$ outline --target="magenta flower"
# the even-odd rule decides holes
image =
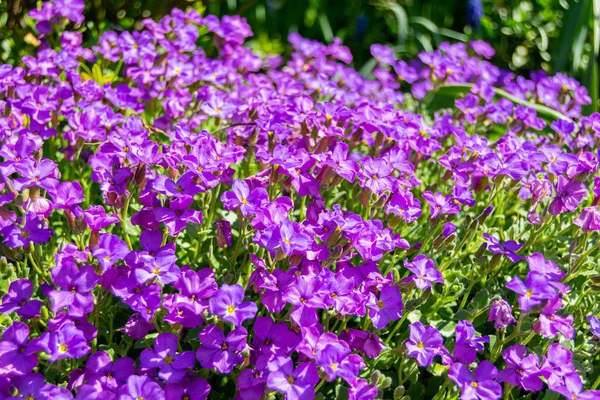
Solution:
[[[463,320],[458,322],[456,329],[456,340],[454,350],[453,352],[454,356],[460,363],[469,364],[473,363],[476,359],[477,353],[484,350],[484,343],[489,343],[489,336],[478,337],[475,335],[476,331],[472,324]]]
[[[232,323],[235,327],[240,327],[245,319],[251,319],[256,315],[257,309],[257,305],[252,302],[243,302],[244,296],[244,288],[240,285],[231,285],[223,284],[216,294],[211,297],[209,302],[210,312],[220,317],[225,321]]]
[[[93,311],[94,305],[94,296],[91,292],[96,286],[99,278],[95,273],[93,267],[89,266],[82,266],[80,270],[72,260],[63,260],[61,265],[59,265],[52,270],[52,275],[54,283],[61,289],[57,290],[51,290],[48,295],[51,303],[51,308],[55,313],[65,307],[68,307],[69,314],[73,316],[82,316],[88,314]]]
[[[15,248],[28,247],[30,243],[43,243],[48,242],[53,234],[52,230],[46,228],[46,224],[35,214],[29,211],[24,218],[24,224],[22,228],[17,224],[13,224],[6,227],[0,232],[4,237],[4,243],[8,243],[8,245]]]
[[[170,208],[162,207],[157,207],[154,211],[157,222],[163,222],[167,228],[170,235],[172,236],[176,236],[186,227],[187,223],[202,224],[202,213],[203,212],[188,208],[193,202],[194,200],[192,196],[183,196],[169,202]]]
[[[158,376],[165,381],[169,383],[176,383],[180,381],[186,373],[185,369],[194,367],[194,355],[192,351],[184,351],[177,354],[178,340],[176,335],[172,333],[163,333],[158,335],[154,344],[154,349],[145,349],[140,356],[141,368],[159,368]]]
[[[40,337],[39,342],[45,352],[50,355],[49,361],[51,362],[67,358],[78,359],[83,357],[89,353],[90,349],[88,341],[81,330],[77,329],[73,322],[62,325],[56,332],[45,333]]]
[[[574,218],[573,223],[581,228],[584,232],[592,232],[600,230],[600,210],[596,207],[584,207],[578,217]]]
[[[488,243],[487,248],[491,253],[496,254],[501,254],[505,255],[513,262],[517,262],[523,259],[523,257],[516,254],[524,245],[518,243],[513,240],[509,240],[503,243],[500,243],[499,239],[487,233],[485,233],[482,235]]]

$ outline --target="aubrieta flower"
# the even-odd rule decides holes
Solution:
[[[556,187],[556,194],[549,207],[550,214],[556,215],[568,211],[572,211],[576,210],[583,198],[588,193],[583,183],[578,181],[570,181],[562,175],[558,177],[558,181]]]
[[[578,217],[574,218],[573,223],[578,226],[585,232],[592,232],[600,230],[600,210],[596,207],[584,207]]]
[[[315,387],[319,380],[318,374],[314,364],[307,362],[301,364],[295,368],[292,359],[288,357],[278,357],[268,363],[269,374],[267,380],[267,387],[280,393],[285,394],[287,400],[301,400],[314,398],[314,393]]]
[[[443,339],[438,330],[430,326],[425,326],[420,322],[416,322],[409,325],[410,329],[410,337],[405,343],[408,355],[416,359],[417,363],[421,366],[427,366],[431,364],[434,357],[440,353],[441,348],[443,348]]]
[[[56,312],[67,306],[70,315],[77,317],[88,314],[94,309],[94,297],[91,292],[95,287],[99,279],[92,266],[83,266],[80,270],[73,261],[68,260],[64,260],[62,264],[55,267],[52,271],[53,280],[60,290],[51,290],[48,295],[50,299],[52,311]]]
[[[244,290],[242,286],[238,285],[230,285],[224,284],[210,299],[209,304],[210,312],[218,316],[224,320],[231,323],[237,327],[241,326],[244,320],[253,318],[257,312],[257,304],[250,302],[243,302],[244,296]]]
[[[49,241],[53,233],[52,229],[47,229],[45,223],[34,213],[30,212],[25,215],[22,228],[19,224],[13,224],[4,228],[1,232],[4,237],[4,243],[7,243],[9,246],[17,248],[22,247],[28,247],[30,243],[44,243]]]
[[[241,353],[246,347],[247,331],[242,327],[238,327],[225,336],[222,330],[215,325],[209,325],[202,330],[199,335],[201,345],[196,352],[196,356],[202,367],[210,369],[214,368],[220,373],[226,374],[231,372],[236,365],[242,362],[243,358]]]
[[[434,261],[428,258],[425,255],[421,254],[414,258],[411,262],[405,261],[405,267],[414,274],[404,279],[408,282],[414,282],[417,288],[422,290],[431,288],[431,283],[445,283],[441,273],[435,267]]]
[[[578,373],[574,372],[567,374],[564,378],[564,386],[561,386],[554,389],[557,392],[563,395],[568,399],[587,400],[592,400],[600,398],[600,390],[595,390],[583,391],[583,386],[581,378]]]
[[[600,339],[600,322],[596,316],[591,315],[586,318],[590,326],[590,331],[596,338]]]
[[[494,325],[495,329],[499,330],[506,329],[507,325],[516,324],[516,320],[512,314],[512,309],[510,305],[505,300],[501,299],[493,302],[490,308],[490,312],[489,314],[488,321],[494,321]]]
[[[543,373],[540,369],[538,356],[534,354],[527,355],[527,349],[522,344],[516,344],[503,351],[502,355],[507,365],[505,369],[499,372],[497,379],[500,382],[508,382],[514,386],[521,387],[529,391],[538,391],[543,387],[543,383],[540,377]]]
[[[39,344],[50,356],[49,360],[52,362],[67,358],[78,359],[83,357],[89,353],[90,347],[87,339],[82,331],[77,328],[73,322],[69,322],[59,327],[57,331],[44,333],[39,339]]]
[[[369,316],[371,319],[375,328],[380,329],[386,326],[389,321],[393,321],[399,319],[402,315],[402,297],[399,288],[396,286],[385,286],[377,297],[374,293],[370,293],[369,299],[367,302],[367,306],[369,309]]]
[[[513,277],[505,286],[519,295],[519,304],[521,311],[526,312],[530,310],[531,308],[539,306],[546,300],[548,300],[556,296],[556,290],[548,283],[550,283],[546,276],[539,272],[535,271],[532,271],[528,273],[525,283],[518,277]]]
[[[265,205],[270,201],[266,190],[261,187],[257,187],[250,189],[247,183],[242,180],[237,179],[232,183],[232,192],[225,192],[221,197],[221,201],[223,202],[225,209],[232,210],[239,207],[242,215],[246,217],[255,214],[255,210]]]
[[[8,291],[3,297],[1,306],[0,304],[0,313],[4,314],[8,314],[15,311],[21,318],[28,319],[37,317],[39,315],[42,304],[41,300],[31,300],[31,296],[33,295],[34,287],[30,280],[23,278],[10,283]]]
[[[29,374],[38,363],[38,359],[35,353],[40,350],[39,346],[33,341],[29,342],[29,336],[30,332],[29,328],[25,323],[19,322],[15,322],[2,333],[2,341],[0,341],[0,372],[4,374],[11,374],[22,375]]]
[[[177,354],[178,340],[175,334],[171,333],[162,333],[157,336],[153,349],[145,349],[140,356],[141,368],[159,368],[158,376],[162,379],[169,383],[176,383],[180,381],[185,374],[185,369],[193,367],[194,363],[194,354],[190,351],[184,351]]]
[[[478,352],[484,350],[484,343],[489,343],[489,337],[486,336],[482,337],[478,337],[475,335],[476,331],[472,324],[463,320],[458,322],[456,329],[456,339],[453,354],[456,359],[461,363],[470,364],[474,362]]]
[[[516,254],[524,245],[518,243],[513,240],[509,240],[503,243],[502,243],[495,237],[487,233],[484,233],[483,236],[488,243],[487,249],[494,254],[501,254],[505,255],[513,262],[517,262],[523,259],[523,257]]]
[[[146,376],[131,375],[128,379],[125,387],[124,385],[122,392],[119,397],[119,400],[137,400],[141,399],[148,400],[166,400],[165,395],[159,384],[153,381],[150,377]]]
[[[440,214],[458,214],[460,211],[460,206],[453,201],[450,196],[445,196],[440,192],[434,194],[429,191],[425,191],[422,196],[430,205],[430,218],[433,219],[437,218]]]
[[[495,400],[502,397],[502,386],[494,380],[498,374],[496,367],[488,360],[483,360],[477,367],[473,373],[463,364],[459,363],[454,363],[451,367],[448,373],[448,377],[458,385],[462,392],[461,399],[484,400]]]

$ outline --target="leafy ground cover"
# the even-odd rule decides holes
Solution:
[[[338,39],[327,45],[291,34],[292,56],[261,58],[242,45],[253,34],[244,19],[236,16],[217,17],[177,9],[159,21],[145,20],[141,31],[106,32],[92,48],[83,46],[81,34],[68,28],[83,21],[83,2],[46,2],[28,15],[37,21],[39,51],[14,65],[0,66],[1,126],[0,200],[1,282],[0,399],[313,399],[397,399],[600,398],[598,271],[600,179],[597,174],[600,114],[584,115],[581,109],[592,101],[585,88],[567,76],[538,73],[524,79],[488,62],[495,52],[486,42],[445,44],[408,62],[397,59],[391,47],[372,45],[373,80],[348,67],[353,55]]]

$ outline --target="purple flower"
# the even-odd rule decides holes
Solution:
[[[27,400],[31,399],[40,400],[72,400],[72,395],[70,391],[65,388],[56,386],[51,384],[46,384],[43,375],[39,373],[32,373],[34,374],[29,374],[21,378],[16,386],[20,395],[9,397],[10,400],[21,400],[19,399]]]
[[[564,386],[553,389],[557,392],[563,395],[568,399],[587,400],[595,400],[600,398],[600,390],[591,390],[583,392],[583,386],[581,378],[578,373],[575,372],[567,374],[564,378]]]
[[[600,210],[596,207],[584,207],[578,217],[574,218],[573,223],[578,226],[585,232],[592,232],[600,230]]]
[[[254,336],[252,342],[252,346],[262,354],[266,353],[271,354],[279,355],[283,354],[287,355],[295,348],[296,335],[291,331],[290,331],[285,323],[274,323],[273,319],[269,316],[265,317],[257,317],[254,326]]]
[[[405,261],[405,267],[414,274],[404,279],[408,282],[415,282],[416,287],[422,290],[431,288],[431,284],[435,282],[438,283],[444,283],[444,280],[440,271],[438,271],[435,267],[434,261],[422,254],[415,257],[411,262]]]
[[[546,380],[551,390],[558,391],[555,389],[563,386],[564,382],[563,378],[568,374],[576,372],[572,360],[573,354],[559,343],[553,343],[548,349],[546,356],[544,358],[541,369],[542,373]]]
[[[188,223],[194,223],[198,225],[202,223],[202,212],[191,209],[188,208],[194,201],[193,196],[185,196],[174,199],[169,202],[170,208],[162,207],[157,207],[154,211],[157,222],[163,222],[168,230],[170,236],[177,236],[181,230],[185,228]]]
[[[351,384],[358,378],[359,371],[365,368],[364,360],[359,355],[353,354],[345,342],[333,341],[318,350],[316,356],[316,363],[321,366],[328,377],[330,382],[334,380],[337,376],[342,378]]]
[[[50,355],[49,361],[51,362],[67,358],[78,359],[83,357],[89,353],[90,347],[84,333],[76,327],[74,323],[70,322],[63,325],[55,332],[44,333],[40,338],[40,344],[44,349],[44,351]]]
[[[458,214],[460,211],[460,206],[454,202],[452,200],[450,196],[444,196],[440,191],[434,195],[431,191],[425,191],[422,195],[425,200],[430,204],[430,218],[433,219],[437,218],[441,214]]]
[[[159,385],[147,376],[143,376],[131,375],[127,381],[127,385],[123,387],[123,389],[118,399],[121,400],[137,400],[141,399],[148,400],[165,400],[165,394]]]
[[[207,381],[202,378],[197,378],[192,381],[187,381],[185,380],[178,384],[168,384],[165,389],[165,400],[205,400],[209,395],[211,388]]]
[[[491,306],[488,321],[494,321],[494,325],[495,329],[500,330],[505,329],[509,325],[516,324],[516,320],[513,316],[511,307],[505,300],[501,299],[493,302]]]
[[[239,207],[243,216],[247,217],[255,214],[256,209],[263,207],[270,201],[266,190],[262,187],[256,187],[251,190],[246,182],[242,180],[236,179],[233,183],[231,192],[225,192],[221,197],[225,210],[232,210]]]
[[[531,391],[537,391],[542,389],[543,383],[540,377],[542,373],[539,367],[539,358],[534,354],[526,355],[527,351],[524,345],[516,344],[503,351],[502,355],[508,366],[499,373],[497,378],[499,382],[507,382],[515,386],[522,387],[526,390]]]
[[[359,173],[360,185],[371,190],[372,191],[377,194],[381,194],[385,191],[391,189],[393,182],[391,175],[393,171],[393,167],[383,159],[374,160],[370,157],[365,157],[362,161],[362,167]]]
[[[97,258],[99,264],[104,272],[113,266],[116,262],[124,260],[129,253],[129,250],[126,243],[117,236],[112,234],[101,234],[99,240],[97,247],[92,252],[93,256]]]
[[[324,307],[324,297],[326,293],[322,288],[320,281],[314,277],[306,276],[300,276],[295,279],[295,284],[291,284],[283,296],[283,300],[295,306],[290,317],[301,327],[308,327],[314,325],[318,322],[317,314],[315,309]]]
[[[498,374],[496,367],[488,360],[483,360],[477,367],[473,374],[467,367],[460,363],[454,363],[448,373],[448,377],[458,385],[462,392],[461,399],[478,400],[492,400],[499,399],[502,395],[502,386],[494,380]]]
[[[396,286],[386,286],[381,291],[378,298],[375,294],[371,293],[367,302],[367,307],[369,307],[369,316],[373,322],[373,326],[378,329],[385,327],[390,320],[398,320],[402,315],[402,297],[399,288]]]
[[[229,221],[223,220],[214,221],[214,225],[216,230],[216,234],[217,244],[219,248],[223,248],[232,246],[232,236],[231,225]]]
[[[225,321],[232,323],[237,327],[241,326],[244,320],[254,318],[257,312],[257,305],[252,302],[243,302],[244,296],[244,288],[240,285],[230,285],[224,284],[213,297],[209,301],[210,312],[220,317]]]
[[[52,270],[53,281],[61,290],[51,290],[48,295],[51,303],[52,312],[56,312],[67,306],[71,316],[79,317],[91,313],[94,307],[94,296],[91,292],[95,287],[99,278],[95,273],[93,267],[89,266],[82,266],[80,270],[73,261],[65,259],[63,262]]]
[[[4,237],[4,243],[8,243],[8,245],[15,248],[28,247],[30,243],[44,243],[49,241],[53,233],[52,229],[47,229],[45,223],[35,214],[29,211],[24,218],[24,224],[22,228],[17,224],[13,224],[4,228],[1,232]]]
[[[586,318],[588,322],[590,325],[590,331],[596,338],[600,339],[600,322],[597,317],[591,315]]]
[[[243,327],[239,327],[230,332],[226,338],[222,330],[215,325],[208,325],[199,335],[201,345],[196,352],[196,356],[202,367],[210,369],[215,368],[219,373],[226,374],[230,373],[233,369],[235,365],[241,363],[243,360],[241,353],[246,347],[247,332]]]
[[[410,337],[405,343],[408,355],[416,359],[417,363],[421,366],[427,366],[431,364],[434,357],[440,353],[440,349],[443,348],[443,339],[438,330],[430,326],[425,326],[420,322],[416,322],[409,325],[410,331]]]
[[[194,367],[194,355],[192,351],[184,351],[177,354],[178,340],[176,335],[172,333],[163,333],[158,335],[154,344],[154,349],[145,349],[140,356],[141,368],[159,368],[158,376],[162,379],[169,383],[176,383],[180,381],[186,373],[185,369]]]
[[[314,364],[307,362],[300,364],[295,370],[292,359],[288,357],[277,357],[268,364],[269,373],[267,381],[267,388],[285,394],[287,400],[309,400],[314,398],[314,389],[319,379],[318,373]]]
[[[458,322],[456,329],[456,341],[453,354],[458,361],[465,364],[470,364],[474,362],[478,351],[484,351],[484,343],[489,343],[489,336],[479,337],[474,336],[476,332],[472,324],[463,320]]]
[[[136,370],[134,360],[128,357],[122,357],[113,362],[109,354],[104,351],[98,351],[90,356],[86,363],[85,374],[90,385],[97,385],[106,391],[118,389],[122,385],[127,382],[128,377],[134,374]]]
[[[558,177],[558,182],[556,186],[556,195],[549,207],[550,214],[557,215],[566,211],[572,211],[576,210],[582,200],[587,193],[587,191],[583,183],[578,181],[570,181],[562,175]]]
[[[0,343],[0,373],[9,374],[24,375],[30,373],[38,363],[38,359],[35,353],[41,349],[33,342],[28,342],[30,332],[28,327],[25,323],[19,322],[15,322],[7,328],[2,335],[2,340]]]
[[[556,314],[556,311],[562,308],[562,298],[558,296],[549,300],[540,314],[538,322],[533,325],[534,331],[541,332],[544,337],[549,338],[556,337],[558,332],[562,333],[567,339],[571,339],[575,336],[575,331],[573,327],[573,321],[574,319],[572,315],[566,316],[566,317]]]
[[[523,259],[523,257],[516,254],[523,246],[523,244],[520,244],[512,240],[509,240],[503,243],[501,243],[496,237],[492,236],[487,233],[484,233],[483,236],[488,242],[487,248],[491,253],[496,254],[501,254],[505,255],[513,262],[517,262]]]
[[[392,196],[386,207],[386,214],[393,213],[404,219],[407,223],[411,223],[417,220],[422,213],[421,204],[418,199],[415,199],[412,193],[408,191],[403,191],[395,192]]]
[[[34,290],[34,288],[30,280],[26,279],[21,279],[11,282],[7,294],[3,296],[1,305],[0,306],[0,313],[4,314],[8,314],[16,311],[19,316],[24,319],[29,319],[39,316],[40,310],[43,303],[39,300],[30,300]]]
[[[519,305],[522,311],[525,312],[529,311],[531,308],[539,306],[546,300],[550,299],[556,296],[556,290],[550,285],[546,276],[536,271],[532,271],[528,273],[525,284],[519,277],[513,277],[505,286],[519,295]]]

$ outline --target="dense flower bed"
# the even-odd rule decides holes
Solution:
[[[82,47],[82,34],[64,29],[83,22],[81,1],[55,1],[29,13],[38,23],[40,47],[36,57],[23,57],[21,66],[0,66],[1,126],[0,236],[3,242],[0,361],[0,399],[255,399],[284,396],[288,399],[461,398],[467,399],[540,398],[599,399],[600,376],[597,267],[600,188],[597,145],[600,135],[600,115],[582,116],[582,106],[590,102],[585,89],[564,75],[516,77],[487,62],[494,52],[485,42],[446,45],[411,62],[398,61],[389,47],[372,45],[377,64],[372,81],[347,66],[353,57],[338,40],[327,46],[292,35],[289,39],[295,50],[288,59],[258,57],[242,45],[253,32],[240,17],[214,17],[176,10],[159,22],[147,20],[141,32],[105,32],[93,48]]]

